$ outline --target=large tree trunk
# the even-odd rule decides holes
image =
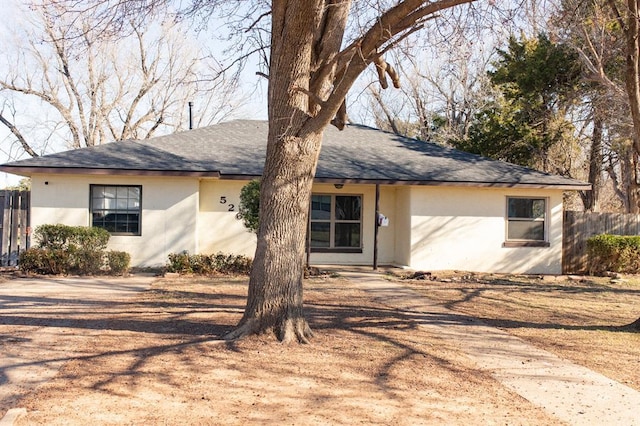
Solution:
[[[303,287],[302,282],[305,257],[306,231],[310,196],[316,160],[320,147],[321,135],[301,137],[289,135],[278,135],[279,129],[270,129],[269,146],[276,154],[268,157],[261,183],[260,210],[260,225],[258,233],[258,243],[249,284],[249,293],[244,315],[237,330],[228,337],[238,337],[248,334],[274,331],[279,340],[286,342],[295,340],[305,343],[312,333],[303,315]]]
[[[298,2],[274,1],[272,8],[273,29],[278,28],[283,31],[272,31],[268,101],[269,125],[266,162],[261,182],[260,207],[260,223],[258,231],[258,242],[249,284],[249,293],[244,315],[237,329],[226,337],[235,338],[250,334],[274,331],[278,339],[285,342],[295,340],[305,343],[312,333],[303,315],[303,289],[302,284],[305,255],[306,232],[311,188],[321,144],[322,133],[307,133],[303,130],[304,124],[311,118],[305,113],[309,110],[308,97],[303,91],[308,91],[314,30],[317,24],[319,2]]]
[[[629,213],[636,213],[640,212],[640,206],[638,205],[639,193],[638,195],[639,185],[637,179],[637,159],[640,154],[640,23],[638,20],[638,16],[640,0],[627,0],[628,11],[627,12],[627,22],[623,23],[626,35],[626,58],[625,79],[626,89],[628,97],[633,125],[633,132],[632,136],[633,146],[632,154],[634,159],[632,162],[634,168],[630,176],[633,180],[629,182],[628,190],[629,204]]]

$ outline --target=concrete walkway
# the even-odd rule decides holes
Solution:
[[[374,296],[378,301],[412,316],[417,323],[443,338],[453,340],[481,369],[489,372],[504,385],[534,404],[542,408],[554,416],[571,425],[640,425],[640,392],[586,368],[572,363],[544,350],[539,349],[514,336],[485,324],[466,315],[453,312],[434,303],[398,282],[390,281],[377,273],[339,271],[341,275]]]

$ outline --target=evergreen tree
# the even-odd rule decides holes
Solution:
[[[494,64],[495,70],[488,72],[491,82],[496,90],[494,98],[487,107],[477,113],[466,139],[452,141],[453,145],[462,150],[551,172],[549,152],[557,144],[573,139],[573,126],[566,116],[567,109],[572,103],[580,83],[581,71],[577,55],[568,47],[552,43],[546,35],[542,34],[533,39],[510,37],[507,49],[498,51],[499,58]]]

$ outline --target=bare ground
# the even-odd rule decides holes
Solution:
[[[368,295],[349,286],[341,278],[316,278],[307,280],[305,294],[308,318],[316,334],[312,345],[282,346],[269,335],[228,343],[217,340],[236,325],[243,310],[246,292],[246,278],[183,278],[159,280],[136,300],[121,303],[111,301],[103,306],[89,306],[79,312],[51,312],[44,318],[34,315],[33,323],[2,327],[5,335],[26,336],[53,322],[60,335],[70,335],[65,351],[71,354],[53,379],[43,384],[14,406],[25,407],[29,412],[18,420],[18,425],[152,424],[444,424],[559,424],[556,420],[483,373],[450,342],[444,341],[420,328],[402,313],[373,302]],[[438,297],[455,296],[461,290],[444,285]],[[0,407],[1,414],[11,407]]]

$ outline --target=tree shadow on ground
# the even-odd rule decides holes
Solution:
[[[250,377],[254,374],[273,374],[277,381],[298,374],[311,380],[326,380],[322,373],[309,369],[296,370],[295,362],[288,361],[289,352],[304,354],[298,359],[304,359],[304,355],[319,350],[299,347],[285,351],[272,343],[267,349],[260,341],[228,342],[221,339],[239,322],[246,300],[246,283],[222,289],[197,290],[181,284],[179,289],[169,287],[149,290],[143,297],[128,302],[108,301],[102,304],[76,304],[76,309],[65,309],[51,313],[44,310],[38,313],[12,314],[0,317],[0,324],[57,328],[69,328],[79,333],[90,331],[95,344],[66,356],[53,356],[32,362],[50,363],[63,361],[68,367],[61,370],[58,379],[104,393],[127,397],[134,386],[122,386],[152,379],[158,383],[179,390],[185,386],[185,380],[215,379],[211,372],[217,368],[235,371],[239,377]],[[423,365],[426,361],[472,385],[480,373],[451,362],[436,342],[437,337],[429,336],[420,327],[421,320],[444,324],[463,324],[471,327],[482,324],[463,314],[447,314],[398,309],[386,306],[364,292],[352,291],[342,296],[343,287],[332,283],[325,285],[311,283],[311,298],[305,305],[305,313],[320,342],[336,344],[337,349],[327,348],[350,358],[366,355],[367,344],[383,344],[388,353],[380,364],[375,365],[374,382],[389,400],[400,398],[393,380],[398,366],[405,363]],[[8,365],[2,374],[15,367],[25,366],[25,362]],[[41,307],[51,306],[48,301],[30,300]],[[236,384],[245,387],[247,392],[254,391],[250,385]],[[244,363],[249,357],[254,363]],[[362,363],[371,362],[362,357]]]
[[[472,306],[481,305],[489,306],[503,304],[504,318],[490,317],[479,312],[468,314],[488,325],[503,328],[522,328],[568,330],[623,332],[636,333],[640,331],[640,319],[630,324],[623,325],[601,324],[594,324],[598,317],[589,316],[587,303],[610,303],[614,305],[624,300],[640,299],[640,286],[628,287],[618,287],[611,284],[604,284],[589,280],[574,281],[565,283],[550,283],[538,281],[499,278],[488,280],[472,280],[459,283],[448,283],[444,286],[411,283],[412,287],[429,299],[430,289],[451,293],[438,304],[453,312],[469,312]],[[542,314],[537,319],[535,314],[528,315],[532,320],[511,319],[509,310],[504,306],[509,306],[514,309],[522,308],[531,310],[538,309]],[[551,299],[558,300],[580,300],[584,307],[559,303],[554,311]],[[546,314],[557,317],[573,317],[572,323],[544,320]],[[576,315],[576,311],[584,310],[586,315]],[[576,323],[582,320],[583,324]]]
[[[187,318],[193,314],[210,314],[214,317],[217,312],[242,312],[246,297],[239,295],[222,295],[183,291],[161,292],[151,290],[150,299],[145,301],[84,301],[75,299],[40,297],[12,297],[2,296],[0,307],[4,306],[4,311],[0,319],[0,325],[16,326],[52,327],[95,330],[123,330],[148,333],[198,335],[216,335],[224,333],[223,329],[218,329],[218,325],[210,320],[192,320]],[[157,314],[150,316],[149,312]]]
[[[554,323],[546,323],[500,319],[490,318],[478,316],[477,319],[488,325],[493,327],[505,329],[528,328],[546,330],[588,331],[624,332],[629,333],[639,333],[640,331],[633,324],[617,326],[613,325],[578,325]]]

